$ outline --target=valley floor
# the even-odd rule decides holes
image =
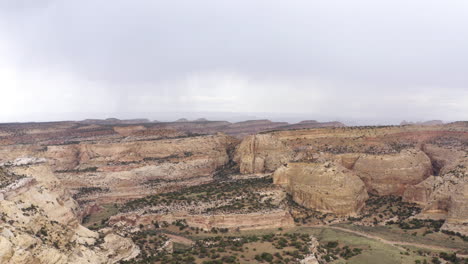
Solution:
[[[183,233],[178,235],[194,241],[217,241],[227,238],[231,240],[256,237],[259,241],[250,241],[242,245],[242,251],[232,247],[229,243],[208,247],[208,252],[215,252],[214,254],[198,255],[188,246],[181,244],[175,245],[174,252],[168,258],[149,262],[130,261],[125,263],[297,263],[290,260],[291,252],[298,251],[300,255],[304,253],[290,245],[295,242],[286,236],[295,234],[299,236],[310,235],[317,238],[319,243],[318,254],[322,258],[320,263],[351,264],[380,263],[387,264],[440,263],[436,260],[443,260],[440,256],[450,255],[454,252],[462,252],[467,249],[467,242],[457,241],[459,248],[452,248],[424,243],[422,239],[420,243],[408,242],[404,236],[399,240],[387,240],[384,235],[379,237],[378,233],[355,231],[360,227],[352,225],[344,227],[338,226],[300,226],[283,230],[273,229],[230,232],[219,234],[212,233],[192,234],[187,235]],[[466,254],[457,254],[458,262],[441,262],[445,263],[467,263]],[[288,238],[286,247],[278,249],[277,244],[284,237]],[[359,248],[359,254],[346,256],[346,248],[353,250]],[[255,258],[257,256],[267,255],[265,253],[273,255],[272,261]],[[226,261],[229,256],[236,258],[233,262]],[[188,261],[187,256],[193,256],[193,262]],[[211,262],[219,259],[222,262]],[[440,245],[445,244],[441,239]],[[169,231],[172,235],[175,231]],[[274,237],[270,241],[269,237]]]
[[[421,263],[468,263],[468,242],[467,237],[446,233],[440,230],[442,222],[435,220],[418,220],[411,217],[420,211],[412,204],[403,202],[397,197],[372,197],[367,203],[360,218],[345,218],[305,209],[291,201],[289,197],[284,198],[280,204],[269,196],[277,190],[271,183],[270,176],[259,179],[240,179],[215,182],[200,186],[191,187],[182,191],[163,194],[131,202],[125,205],[106,205],[101,212],[92,215],[88,220],[89,227],[98,229],[108,226],[110,217],[120,211],[136,219],[142,219],[147,211],[160,208],[164,204],[163,214],[189,202],[205,208],[220,201],[229,201],[237,206],[222,206],[222,213],[239,215],[239,219],[248,218],[249,208],[254,208],[267,214],[269,210],[284,210],[290,213],[295,223],[291,226],[250,230],[231,228],[219,228],[203,229],[191,225],[189,221],[182,218],[171,222],[154,220],[148,225],[148,221],[134,222],[132,229],[125,226],[124,230],[143,251],[139,258],[121,263],[195,263],[199,264],[222,263],[319,263],[349,264],[398,263],[406,264]],[[317,262],[299,262],[309,256],[315,257]],[[205,200],[209,192],[211,199]],[[207,210],[210,214],[217,211]],[[317,244],[312,242],[317,238]],[[165,245],[170,245],[162,250]]]

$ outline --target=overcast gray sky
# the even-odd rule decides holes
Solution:
[[[468,1],[464,0],[387,0],[325,0],[321,1],[191,0],[79,0],[0,0],[0,122],[17,121],[98,118],[113,116],[124,118],[137,117],[164,119],[172,113],[202,113],[209,116],[211,112],[254,113],[259,117],[300,115],[312,119],[368,120],[380,123],[431,119],[468,120]]]

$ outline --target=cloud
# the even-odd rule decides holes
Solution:
[[[468,67],[468,36],[466,32],[468,1],[372,1],[368,0],[346,1],[333,0],[323,1],[248,1],[206,0],[194,1],[108,0],[96,1],[20,0],[0,2],[0,83],[5,103],[0,108],[0,121],[58,118],[73,119],[86,116],[133,115],[162,112],[199,111],[275,113],[302,113],[327,119],[336,117],[370,119],[384,121],[401,119],[468,119],[466,105],[468,78],[466,71]]]

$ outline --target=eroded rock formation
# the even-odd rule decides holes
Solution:
[[[239,164],[241,173],[245,174],[271,172],[290,161],[299,162],[303,161],[310,162],[337,161],[347,168],[354,171],[366,184],[368,192],[379,195],[396,195],[401,196],[407,188],[418,184],[431,175],[438,174],[441,168],[455,159],[457,155],[464,154],[464,151],[458,151],[456,155],[444,153],[437,145],[458,144],[468,139],[468,133],[464,131],[465,127],[427,126],[404,126],[406,127],[356,128],[342,128],[288,131],[279,131],[246,137],[236,150],[235,159]]]
[[[294,225],[285,199],[285,189],[296,202],[311,209],[343,216],[357,215],[368,197],[367,193],[403,196],[404,200],[417,203],[423,208],[419,217],[447,219],[441,229],[468,234],[467,175],[466,148],[468,140],[468,122],[434,126],[370,127],[333,128],[267,132],[245,137],[240,144],[238,139],[213,131],[223,131],[239,137],[258,131],[323,126],[312,121],[292,126],[268,121],[251,121],[234,124],[228,122],[199,120],[194,122],[152,123],[142,120],[128,123],[115,120],[107,120],[103,122],[62,122],[43,124],[12,124],[0,125],[0,165],[9,167],[0,172],[0,263],[111,263],[137,255],[139,250],[131,241],[113,233],[110,227],[99,233],[91,231],[80,225],[80,216],[103,209],[105,204],[124,202],[149,195],[163,193],[220,179],[231,179],[225,175],[240,172],[246,177],[256,179],[262,174],[274,173],[274,183],[285,187],[261,190],[262,194],[245,198],[234,189],[228,199],[221,194],[219,200],[211,199],[212,194],[198,193],[204,202],[199,204],[186,197],[184,206],[146,206],[138,204],[130,211],[116,215],[109,221],[114,227],[127,226],[138,230],[140,225],[151,225],[153,221],[173,221],[185,219],[190,226],[206,229],[216,228],[251,229],[287,227]],[[242,203],[237,211],[228,209]],[[207,210],[206,205],[211,203],[214,210]],[[326,124],[334,127],[340,124]]]
[[[462,158],[457,161],[450,162],[451,165],[443,168],[440,176],[433,176],[415,186],[408,188],[403,196],[404,200],[417,203],[423,207],[423,212],[417,217],[424,218],[439,218],[446,219],[443,229],[461,233],[468,236],[468,174],[467,170],[468,162],[468,158]]]
[[[241,173],[246,174],[272,172],[281,165],[292,159],[292,150],[271,134],[259,134],[246,137],[238,147],[234,159],[239,165]]]
[[[17,146],[19,145],[4,146],[0,151],[0,162],[10,164],[33,157],[42,162],[46,157],[51,167],[63,184],[75,194],[75,198],[81,202],[93,201],[99,203],[112,203],[140,197],[150,194],[172,190],[185,186],[196,185],[212,181],[214,173],[230,162],[230,153],[238,140],[223,134],[196,136],[155,140],[139,139],[108,139],[100,141],[94,140],[90,142],[50,145],[43,147],[32,145]]]
[[[82,226],[77,215],[78,205],[63,188],[47,165],[37,165],[33,166],[10,167],[8,173],[15,173],[24,175],[24,177],[4,188],[0,202],[0,262],[13,264],[34,263],[43,264],[54,263],[114,263],[121,260],[130,259],[139,254],[139,250],[130,239],[121,237],[112,233],[102,234],[92,231]]]
[[[356,215],[363,206],[368,197],[363,181],[352,172],[341,166],[334,163],[290,163],[277,169],[273,175],[275,184],[283,185],[294,201],[303,206],[323,212],[330,213],[334,213],[338,215]]]
[[[155,222],[161,222],[165,221],[169,223],[179,220],[185,220],[189,226],[196,227],[206,230],[210,230],[213,228],[227,228],[233,230],[247,230],[262,229],[285,228],[294,226],[294,221],[290,214],[284,210],[273,210],[273,211],[238,214],[217,214],[203,215],[177,214],[151,214],[139,215],[134,213],[126,214],[122,214],[114,216],[110,219],[110,224],[118,228],[121,227],[135,227],[141,224],[146,225],[151,225]]]
[[[468,236],[468,181],[458,184],[454,192],[450,196],[448,211],[447,217],[442,229],[447,230],[458,233]]]
[[[402,151],[396,154],[378,155],[364,154],[360,156],[353,166],[353,170],[365,183],[369,192],[378,195],[402,195],[408,186],[418,184],[428,177],[432,172],[431,162],[428,156],[422,151],[412,149]]]

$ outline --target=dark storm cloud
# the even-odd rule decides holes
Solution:
[[[89,107],[96,111],[193,111],[304,112],[318,115],[327,110],[332,117],[344,113],[360,118],[373,113],[373,118],[405,117],[418,118],[467,118],[467,112],[468,58],[468,1],[336,1],[223,1],[205,0],[197,1],[103,0],[63,1],[53,0],[0,2],[0,37],[11,46],[9,53],[16,72],[32,74],[53,68],[51,74],[39,74],[41,82],[52,81],[58,90],[38,85],[45,95],[60,90],[60,85],[70,84],[68,96],[61,98],[71,104],[71,112],[81,104],[89,103],[81,94],[95,92],[107,98],[106,102],[98,100]],[[58,83],[54,75],[63,76]]]

